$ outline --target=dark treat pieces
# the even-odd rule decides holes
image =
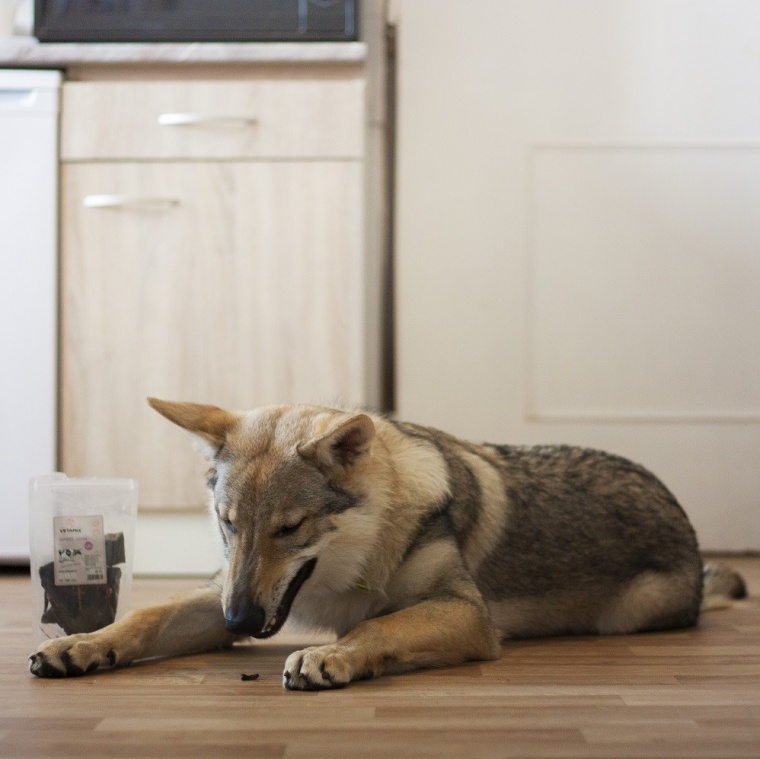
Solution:
[[[54,563],[50,562],[39,568],[40,579],[45,595],[44,610],[41,619],[43,623],[58,624],[67,635],[78,633],[92,632],[114,622],[117,609],[121,575],[121,569],[113,564],[124,563],[126,559],[123,533],[105,535],[107,574],[106,582],[99,584],[55,586]]]
[[[78,585],[56,586],[54,582],[54,570],[53,561],[40,568],[40,578],[45,594],[45,609],[41,619],[42,623],[56,623],[68,634],[91,632],[106,626],[114,621],[117,608],[121,571],[120,567],[107,567],[107,583],[92,585]]]
[[[106,564],[108,566],[125,563],[126,559],[124,535],[121,533],[109,533],[105,535],[105,542]]]
[[[241,680],[244,681],[251,681],[259,679],[259,675],[260,674],[257,673],[253,674],[241,674]]]

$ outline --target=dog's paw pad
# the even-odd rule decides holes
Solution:
[[[102,654],[96,642],[88,639],[86,635],[73,636],[47,641],[35,652],[29,658],[29,671],[34,675],[45,678],[52,678],[72,676],[80,676],[93,672],[102,665],[112,665],[116,660],[116,655],[111,650],[106,654]]]
[[[283,686],[289,690],[314,690],[333,689],[345,687],[353,679],[351,668],[346,653],[337,646],[327,646],[315,647],[294,653],[287,659],[283,676]]]
[[[50,658],[41,653],[36,653],[29,657],[29,671],[36,676],[46,678],[55,678],[66,677],[67,673],[64,666],[59,667],[54,665]]]

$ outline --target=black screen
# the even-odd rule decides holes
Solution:
[[[123,41],[276,41],[325,40],[344,41],[357,39],[356,0],[35,0],[35,36],[42,41],[118,42]]]

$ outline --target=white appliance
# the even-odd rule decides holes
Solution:
[[[0,564],[26,564],[29,559],[28,493],[30,477],[55,471],[56,415],[57,208],[57,181],[60,72],[54,71],[0,70],[0,489]]]

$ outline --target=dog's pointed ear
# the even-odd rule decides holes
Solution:
[[[365,414],[358,414],[341,423],[326,434],[298,446],[297,450],[300,456],[305,460],[315,464],[323,472],[341,473],[347,470],[368,453],[375,434],[375,427],[370,417]]]
[[[198,442],[202,454],[209,458],[213,458],[223,446],[228,434],[237,423],[239,418],[235,414],[215,406],[201,404],[169,401],[152,398],[148,398],[148,402],[152,408],[169,420],[192,433]]]

